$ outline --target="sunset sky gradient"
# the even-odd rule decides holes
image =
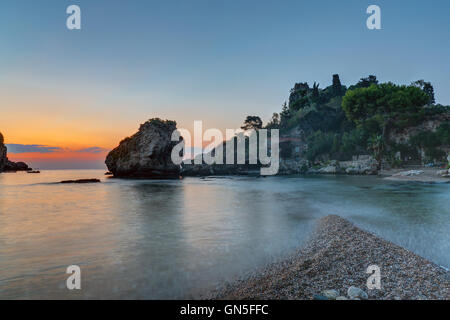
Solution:
[[[115,147],[122,138],[135,133],[140,124],[153,117],[176,120],[179,127],[192,129],[194,120],[203,120],[204,128],[238,128],[246,115],[259,115],[266,121],[281,108],[295,82],[319,82],[321,87],[329,86],[332,74],[339,73],[343,83],[349,85],[370,74],[376,74],[380,80],[408,84],[414,80],[425,79],[434,85],[438,103],[450,104],[450,41],[449,2],[445,0],[425,1],[364,1],[358,0],[336,1],[226,1],[204,0],[194,1],[44,0],[40,1],[4,0],[0,5],[0,129],[9,145],[11,159],[29,162],[35,168],[102,168],[106,152]],[[382,30],[372,32],[366,28],[366,8],[371,4],[378,4],[382,10]],[[66,8],[73,4],[80,5],[82,12],[82,31],[69,31],[66,27]],[[54,149],[30,150],[25,149],[30,144]]]

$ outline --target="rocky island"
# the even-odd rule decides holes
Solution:
[[[368,175],[379,174],[382,169],[388,175],[388,170],[413,166],[433,165],[437,169],[448,169],[446,159],[450,152],[450,107],[441,105],[435,103],[434,90],[431,83],[420,80],[407,85],[399,85],[389,82],[380,84],[376,76],[371,75],[348,87],[342,84],[338,74],[332,76],[332,84],[322,89],[315,82],[312,87],[307,83],[296,83],[290,92],[288,101],[284,104],[280,113],[275,113],[265,128],[275,128],[280,130],[280,152],[281,158],[280,169],[281,173],[346,174]]]
[[[262,120],[257,116],[247,116],[241,129],[245,130],[275,129],[279,130],[279,175],[304,174],[316,174],[377,175],[382,172],[384,176],[414,181],[419,180],[398,175],[399,168],[432,166],[437,174],[431,173],[436,179],[420,179],[426,181],[448,181],[450,167],[447,158],[450,153],[450,107],[435,104],[433,85],[422,80],[406,85],[398,85],[391,83],[379,83],[376,76],[371,75],[348,87],[341,84],[338,74],[332,76],[332,84],[322,89],[315,82],[311,88],[307,83],[296,83],[290,92],[289,99],[283,106],[280,113],[274,113],[272,119],[264,126]],[[233,175],[258,174],[261,164],[250,164],[247,149],[245,156],[245,164],[206,164],[205,162],[183,163],[181,167],[171,162],[171,150],[178,142],[171,141],[171,132],[176,129],[176,122],[155,118],[144,123],[136,134],[123,140],[107,157],[106,162],[109,171],[116,177],[160,178],[186,176]],[[223,144],[224,160],[226,157],[225,148]],[[248,136],[243,136],[247,145]],[[209,153],[216,153],[215,148]],[[268,148],[270,153],[270,142]]]
[[[108,169],[114,177],[129,178],[178,178],[180,174],[180,166],[172,163],[171,156],[172,148],[181,141],[171,141],[172,132],[176,130],[176,121],[162,120],[158,118],[153,118],[141,125],[137,133],[130,137],[123,139],[116,148],[111,151],[107,156],[105,162]]]

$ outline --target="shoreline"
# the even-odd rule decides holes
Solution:
[[[400,169],[380,170],[379,176],[386,180],[393,181],[417,182],[428,183],[450,183],[450,178],[438,175],[438,172],[443,169],[429,168],[421,166],[417,166],[409,169]]]
[[[235,300],[312,300],[326,290],[337,290],[340,296],[346,296],[349,287],[354,286],[362,289],[367,293],[369,299],[382,300],[450,300],[450,275],[448,271],[406,249],[378,237],[357,227],[348,221],[332,214],[319,220],[316,228],[307,244],[289,257],[259,270],[243,279],[228,283],[221,288],[209,293],[204,299]],[[369,275],[366,271],[369,265],[378,265],[381,270],[381,289],[368,290],[366,285]]]

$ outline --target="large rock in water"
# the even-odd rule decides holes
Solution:
[[[119,145],[108,154],[105,162],[110,172],[116,177],[160,178],[167,178],[178,177],[180,173],[180,166],[173,163],[171,159],[171,154],[173,147],[181,141],[171,141],[171,136],[176,127],[176,121],[164,120],[154,118],[141,125],[138,132],[132,136],[121,141]]]

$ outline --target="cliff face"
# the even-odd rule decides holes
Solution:
[[[389,139],[397,143],[406,143],[415,135],[422,132],[435,132],[441,124],[450,122],[450,113],[444,113],[442,114],[434,115],[426,118],[419,125],[406,128],[402,129],[394,129],[389,132]]]
[[[171,135],[176,129],[176,122],[172,121],[155,118],[148,121],[140,126],[139,130],[136,134],[121,141],[118,147],[112,150],[108,155],[105,162],[109,170],[116,177],[134,177],[151,178],[178,177],[180,173],[180,166],[172,163],[171,154],[173,147],[180,141],[171,141]]]
[[[5,145],[4,144],[4,139],[2,134],[0,132],[0,171],[1,173],[4,169],[8,160],[7,159],[7,149]]]

